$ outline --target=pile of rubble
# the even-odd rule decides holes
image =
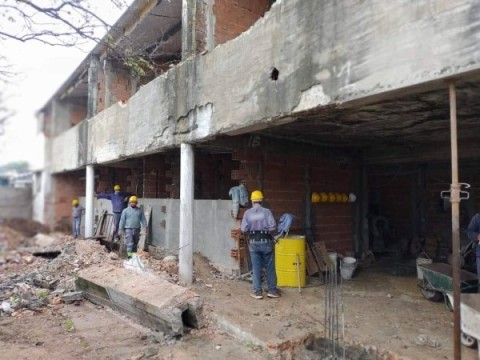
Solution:
[[[0,257],[0,316],[21,316],[30,315],[63,303],[82,302],[83,294],[75,290],[75,281],[77,272],[94,264],[99,272],[105,267],[125,267],[124,260],[120,259],[117,253],[110,252],[96,240],[74,240],[72,236],[59,233],[44,234],[38,233],[31,237],[26,236],[15,228],[2,224],[0,230]],[[178,266],[175,256],[158,259],[151,257],[147,252],[139,251],[138,257],[148,271],[174,283],[178,283]]]

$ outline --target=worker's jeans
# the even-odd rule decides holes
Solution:
[[[277,290],[277,279],[275,270],[274,247],[275,246],[273,241],[269,242],[249,242],[249,251],[252,263],[253,281],[252,287],[254,292],[262,292],[262,280],[261,276],[263,267],[266,267],[267,286],[269,292],[273,292]]]
[[[80,235],[80,231],[81,217],[74,217],[72,223],[72,230],[74,238],[77,239]]]
[[[127,251],[128,252],[133,252],[137,250],[137,246],[139,241],[140,229],[138,228],[128,228],[126,229],[125,230],[125,240]]]
[[[115,212],[113,213],[114,221],[114,238],[119,238],[118,233],[119,228],[119,224],[121,217],[121,213]]]

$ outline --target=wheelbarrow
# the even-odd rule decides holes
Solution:
[[[419,284],[422,295],[427,299],[431,301],[440,301],[445,298],[446,305],[451,310],[452,308],[451,303],[445,295],[453,292],[453,270],[451,265],[443,263],[434,263],[430,264],[421,264],[419,266],[423,274],[423,278]],[[461,269],[461,283],[460,285],[461,293],[477,293],[479,285],[477,275]]]
[[[473,348],[477,345],[480,340],[480,294],[465,293],[461,295],[460,313],[461,319],[461,341],[463,345]],[[447,297],[449,298],[451,304],[453,304],[453,297],[451,293],[447,293]],[[479,360],[480,358],[480,346],[479,349]]]

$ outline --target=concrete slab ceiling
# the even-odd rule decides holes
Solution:
[[[293,141],[308,142],[314,144],[335,147],[357,147],[361,148],[387,145],[391,146],[400,145],[410,145],[444,143],[449,147],[450,141],[450,113],[448,83],[436,84],[435,88],[426,90],[411,89],[401,94],[383,94],[381,99],[371,98],[369,103],[362,105],[342,104],[335,106],[328,106],[298,116],[294,121],[284,125],[273,127],[260,131],[262,135],[279,138],[287,138]],[[458,142],[475,140],[480,129],[480,82],[476,80],[466,80],[456,83],[458,131]]]
[[[160,63],[172,60],[180,60],[182,48],[181,34],[182,14],[182,0],[159,0],[156,5],[146,14],[140,17],[137,21],[121,39],[115,48],[116,56],[123,56],[126,54],[140,54],[145,56],[152,60]],[[60,99],[75,103],[86,104],[88,96],[88,68],[85,68],[83,72],[79,74],[76,81],[72,82]],[[115,25],[112,31],[120,31],[124,33],[124,29],[115,29]]]

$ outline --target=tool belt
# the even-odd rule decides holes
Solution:
[[[273,242],[274,240],[270,232],[265,230],[266,231],[253,231],[249,232],[248,236],[249,242]]]

